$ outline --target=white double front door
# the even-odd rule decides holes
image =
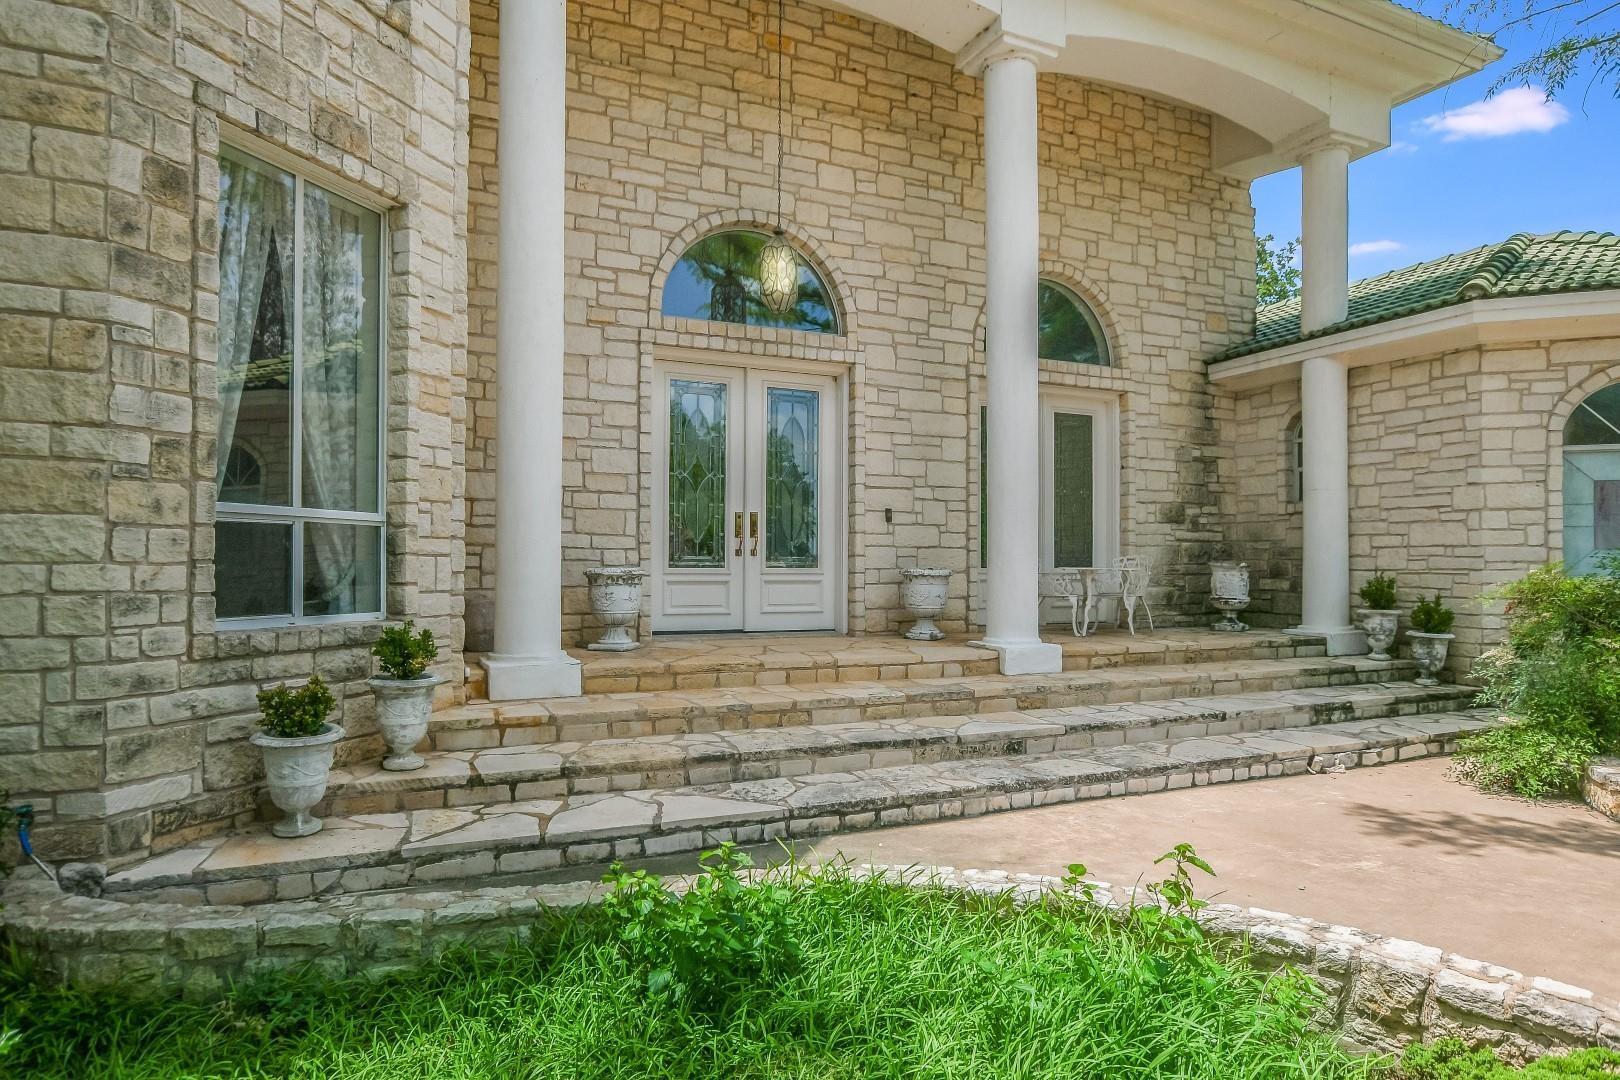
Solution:
[[[838,539],[843,507],[838,381],[830,376],[720,365],[668,362],[657,366],[654,436],[654,631],[829,630],[836,627],[841,554]]]

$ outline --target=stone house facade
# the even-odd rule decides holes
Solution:
[[[468,662],[491,654],[490,683],[567,693],[568,647],[594,637],[583,571],[615,562],[653,571],[642,635],[686,617],[656,586],[669,536],[670,380],[820,409],[811,520],[821,539],[817,601],[775,612],[777,628],[888,634],[900,624],[899,568],[928,563],[955,571],[944,628],[983,634],[1012,670],[1043,671],[1035,576],[1064,552],[1064,527],[1094,563],[1132,554],[1153,568],[1156,618],[1204,620],[1208,560],[1274,539],[1259,477],[1274,466],[1243,430],[1279,422],[1286,398],[1238,399],[1209,378],[1205,362],[1250,336],[1254,280],[1249,178],[1303,161],[1313,256],[1307,287],[1343,294],[1345,238],[1330,213],[1350,159],[1387,143],[1389,106],[1492,58],[1464,35],[1377,4],[1348,39],[1300,2],[1274,45],[1235,45],[1220,27],[1176,28],[1125,11],[1072,28],[1056,2],[942,12],[929,5],[787,3],[752,0],[541,0],[503,8],[491,0],[145,0],[133,5],[3,0],[0,22],[0,468],[0,787],[35,806],[42,851],[123,863],[255,818],[261,765],[247,738],[261,686],[320,673],[339,694],[343,762],[375,755],[368,646],[385,619],[412,618],[438,638],[443,704],[464,700]],[[830,300],[831,324],[815,332],[678,311],[672,283],[695,245],[717,234],[778,228]],[[1046,356],[1033,331],[1037,302],[1053,301],[1091,359]],[[327,462],[374,454],[378,489],[331,502]],[[283,590],[286,611],[243,602],[233,583],[256,575]],[[341,453],[321,428],[339,384],[351,387]],[[249,224],[285,190],[289,209],[280,236]],[[728,548],[747,508],[730,499],[716,513]],[[1060,489],[1095,509],[1072,520],[1051,505]],[[1060,430],[1084,467],[1063,483]],[[272,266],[293,304],[266,306]],[[1356,447],[1378,439],[1371,417],[1352,423]],[[1298,573],[1284,567],[1265,586],[1285,597]],[[1342,63],[1363,73],[1334,87],[1321,74]],[[1355,533],[1356,565],[1375,556],[1372,536]],[[1357,384],[1357,408],[1382,401]]]

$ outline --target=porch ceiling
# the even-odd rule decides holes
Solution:
[[[1210,112],[1215,116],[1216,167],[1246,180],[1294,165],[1300,145],[1330,133],[1348,139],[1357,157],[1389,145],[1389,111],[1395,105],[1478,70],[1502,55],[1497,46],[1383,0],[1047,0],[827,0],[827,6],[894,25],[956,53],[995,26],[1050,48],[1057,54],[1043,69],[1128,88]]]

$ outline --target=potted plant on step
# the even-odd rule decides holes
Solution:
[[[1412,656],[1421,673],[1415,681],[1421,685],[1438,685],[1437,673],[1445,666],[1449,644],[1455,638],[1451,631],[1456,614],[1440,602],[1437,594],[1432,599],[1419,601],[1412,611],[1410,620],[1412,627],[1407,634]]]
[[[414,634],[414,621],[408,620],[402,625],[386,628],[372,648],[383,674],[368,681],[375,698],[377,720],[388,751],[381,764],[386,771],[411,771],[423,767],[425,760],[414,750],[426,734],[431,714],[434,689],[443,681],[439,676],[427,673],[426,668],[437,657],[437,647],[432,632],[426,628]]]
[[[1377,573],[1360,587],[1359,594],[1365,606],[1358,613],[1371,650],[1369,659],[1376,661],[1388,661],[1392,659],[1389,650],[1396,638],[1399,616],[1396,586],[1392,577]]]
[[[249,738],[262,751],[268,788],[272,802],[287,815],[270,827],[273,834],[280,837],[301,837],[320,831],[323,823],[309,813],[325,794],[336,741],[344,735],[343,729],[327,719],[336,702],[332,694],[317,674],[307,684],[293,689],[283,684],[258,693],[262,727]]]

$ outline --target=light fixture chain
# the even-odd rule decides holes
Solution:
[[[778,60],[777,65],[777,132],[778,138],[776,160],[776,223],[779,230],[783,227],[783,215],[782,211],[783,191],[784,116],[785,110],[785,63],[786,57],[785,34],[785,0],[778,0],[777,11]]]

